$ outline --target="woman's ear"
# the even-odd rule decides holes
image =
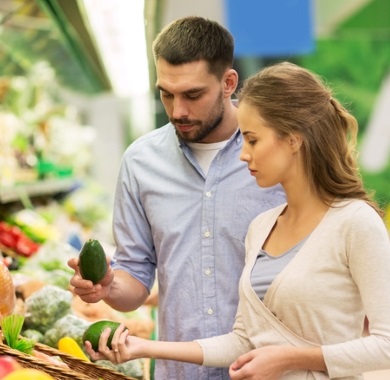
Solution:
[[[236,89],[238,85],[238,74],[234,69],[230,69],[225,72],[223,79],[223,85],[224,97],[228,97],[232,96]]]
[[[295,134],[291,134],[288,138],[288,141],[294,153],[295,153],[299,150],[302,145],[302,139],[300,135]]]

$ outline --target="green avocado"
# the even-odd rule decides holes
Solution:
[[[90,239],[85,242],[79,254],[79,264],[80,274],[83,279],[89,280],[96,284],[103,279],[107,271],[107,264],[106,255],[104,250],[99,241],[94,239]]]
[[[93,323],[86,329],[82,337],[83,344],[87,341],[91,342],[92,348],[97,352],[99,347],[99,342],[100,336],[106,328],[110,328],[111,332],[107,342],[107,346],[111,349],[111,342],[114,334],[117,328],[119,327],[120,323],[112,321],[106,320],[102,320]]]

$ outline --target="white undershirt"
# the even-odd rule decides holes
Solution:
[[[221,150],[226,144],[228,140],[219,142],[206,144],[202,143],[188,143],[188,144],[192,151],[197,161],[201,167],[205,175],[207,175],[210,166],[212,161],[217,154],[219,150]]]

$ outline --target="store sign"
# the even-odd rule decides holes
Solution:
[[[224,0],[225,4],[225,16],[227,19],[227,26],[234,36],[235,40],[235,52],[236,56],[258,56],[267,57],[297,55],[311,53],[314,49],[314,14],[311,0]]]

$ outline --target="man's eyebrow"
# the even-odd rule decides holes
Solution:
[[[195,87],[193,88],[187,89],[187,90],[180,93],[184,94],[188,94],[197,93],[204,91],[206,87]],[[165,89],[160,85],[157,84],[156,87],[159,90],[167,93],[171,93],[171,92]]]
[[[156,88],[161,91],[168,92],[160,85],[156,84]]]

